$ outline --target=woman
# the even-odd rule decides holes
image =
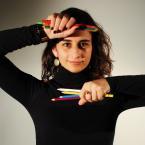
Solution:
[[[142,83],[145,83],[145,76],[129,76],[111,77],[105,78],[105,76],[110,76],[112,64],[109,54],[110,50],[110,41],[107,35],[99,25],[94,22],[90,15],[86,12],[76,8],[70,8],[63,11],[59,14],[50,15],[47,19],[51,21],[49,29],[44,26],[36,25],[8,30],[0,32],[0,87],[24,105],[29,112],[34,122],[36,131],[36,139],[37,145],[45,145],[70,144],[74,145],[81,144],[92,144],[108,145],[112,144],[114,130],[116,119],[119,113],[125,109],[125,107],[132,107],[144,105],[143,101],[145,93],[143,92],[144,88]],[[29,45],[42,43],[43,41],[48,43],[42,57],[42,80],[39,80],[30,75],[25,73],[20,70],[5,57],[4,55],[15,50]],[[61,88],[81,89],[80,100],[62,101],[51,101],[52,98],[58,97],[62,94],[56,89]],[[87,31],[89,30],[80,29],[79,25],[74,24],[86,24],[95,26],[97,31],[93,32]],[[104,97],[106,93],[110,92],[114,94],[114,98],[106,98]],[[131,99],[134,103],[137,100],[142,100],[132,106],[128,103]]]

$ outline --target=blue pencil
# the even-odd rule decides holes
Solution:
[[[73,95],[65,95],[58,97],[61,98],[79,98],[79,96],[75,94],[71,94]]]

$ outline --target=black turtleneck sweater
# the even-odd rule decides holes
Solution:
[[[37,34],[29,27],[23,27],[21,28],[13,29],[0,32],[0,84],[1,88],[25,106],[28,111],[33,119],[36,131],[36,139],[37,145],[81,145],[79,144],[88,145],[111,145],[113,138],[115,124],[118,114],[122,111],[128,108],[141,106],[145,106],[145,95],[144,91],[145,81],[145,75],[131,76],[124,76],[112,77],[106,78],[111,88],[112,93],[114,94],[114,98],[106,98],[102,101],[93,103],[88,103],[82,106],[78,106],[78,100],[68,101],[52,102],[51,98],[57,97],[61,94],[56,89],[61,87],[65,88],[69,88],[80,89],[85,82],[90,80],[88,77],[88,71],[86,70],[76,74],[71,73],[62,67],[60,67],[54,78],[47,84],[29,74],[25,73],[20,70],[8,59],[5,56],[7,53],[26,46],[34,44],[39,44],[41,41]]]

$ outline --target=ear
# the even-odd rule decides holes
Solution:
[[[58,52],[56,47],[53,47],[52,50],[53,55],[56,57],[58,57]]]

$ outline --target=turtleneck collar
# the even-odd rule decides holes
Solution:
[[[73,73],[65,69],[64,67],[60,66],[59,67],[59,68],[57,72],[55,74],[53,79],[51,80],[54,82],[55,82],[56,87],[67,88],[77,89],[81,89],[84,83],[90,80],[89,77],[89,71],[90,70],[86,69],[78,73]]]

